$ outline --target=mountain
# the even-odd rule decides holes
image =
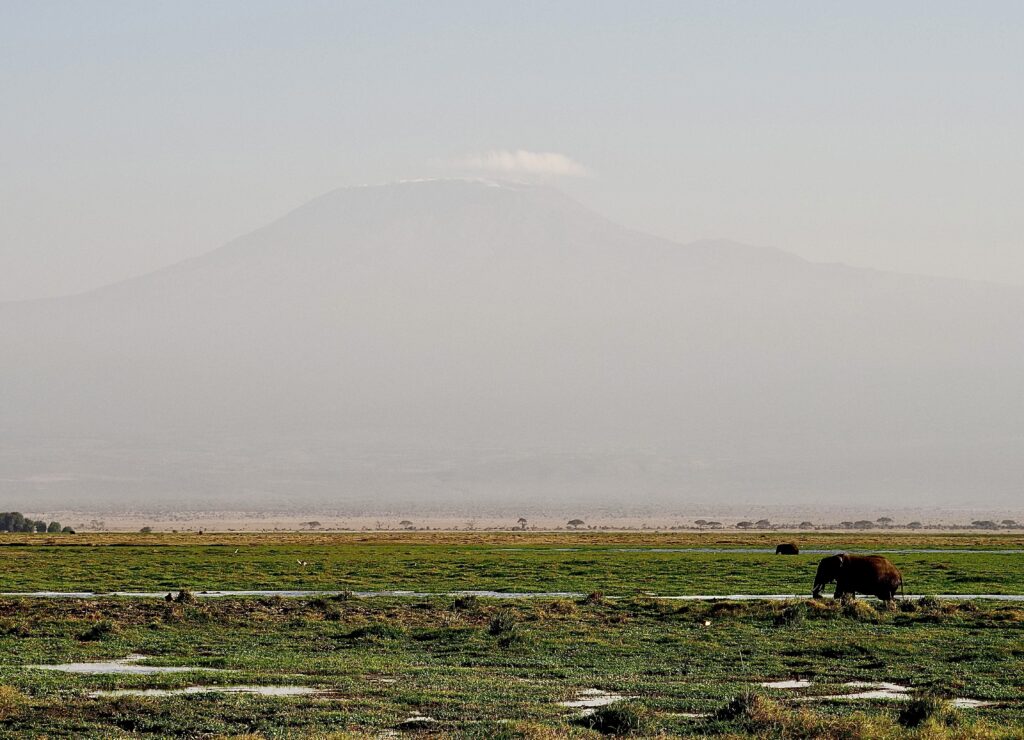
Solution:
[[[551,188],[443,179],[337,190],[205,256],[86,294],[0,305],[0,508],[91,507],[312,508],[445,511],[645,507],[682,512],[699,502],[892,506],[965,505],[1016,506],[1024,470],[1024,290],[1007,286],[910,276],[808,262],[783,252],[720,241],[678,244],[616,226]]]

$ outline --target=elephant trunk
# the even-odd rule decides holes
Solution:
[[[835,579],[830,576],[826,568],[821,565],[820,564],[815,576],[812,594],[812,598],[820,598],[825,586],[833,580]]]
[[[837,569],[842,566],[842,556],[832,556],[832,557],[823,559],[818,565],[815,576],[812,594],[812,598],[820,598],[825,585],[837,579]]]

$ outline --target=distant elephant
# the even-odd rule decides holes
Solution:
[[[791,555],[795,555],[799,554],[799,549],[797,545],[793,543],[782,543],[777,545],[775,552],[775,554]]]
[[[820,598],[824,586],[832,581],[836,582],[834,597],[838,599],[847,596],[853,597],[857,593],[873,595],[884,601],[891,601],[902,586],[902,574],[887,558],[875,555],[864,556],[842,553],[821,559],[819,563],[812,592],[813,598]]]

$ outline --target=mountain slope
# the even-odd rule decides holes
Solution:
[[[431,181],[339,190],[203,257],[78,297],[0,305],[0,439],[5,453],[0,493],[12,506],[30,494],[48,501],[131,501],[152,506],[182,500],[229,507],[423,505],[454,509],[472,500],[482,505],[575,502],[613,505],[621,499],[681,509],[694,500],[843,501],[850,496],[909,505],[979,498],[998,506],[1015,500],[1024,457],[1024,290],[815,264],[781,253],[721,241],[680,245],[622,229],[549,188],[461,181]]]

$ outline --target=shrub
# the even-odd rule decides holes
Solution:
[[[815,712],[805,707],[792,709],[754,692],[749,692],[736,697],[718,711],[714,717],[719,721],[733,723],[743,729],[744,736],[758,737],[815,739],[822,738],[845,738],[860,740],[898,736],[889,717],[875,715],[869,716],[859,713],[843,716]]]
[[[807,605],[803,602],[788,605],[779,613],[775,617],[774,622],[776,626],[797,626],[803,624],[806,620],[808,609]]]
[[[863,622],[877,622],[880,616],[877,610],[871,605],[865,601],[861,600],[851,599],[843,603],[843,614],[848,618]]]
[[[840,603],[834,600],[813,599],[805,603],[809,617],[817,618],[832,619],[838,617],[840,613]]]
[[[96,622],[84,632],[80,634],[78,639],[82,641],[95,641],[102,640],[113,634],[117,631],[116,625],[112,622],[108,620],[101,620]]]
[[[453,609],[461,611],[470,611],[475,610],[478,606],[478,599],[476,595],[470,594],[462,595],[456,597],[453,603]]]
[[[491,619],[488,630],[491,635],[497,636],[513,632],[517,623],[515,613],[510,609],[500,609]]]
[[[908,728],[916,728],[930,721],[934,723],[950,726],[958,725],[959,717],[956,710],[947,700],[935,695],[924,695],[914,699],[904,708],[899,712],[898,721],[901,726]]]
[[[14,619],[8,618],[0,618],[0,635],[18,637],[28,637],[31,633],[27,625]]]
[[[188,589],[181,589],[175,598],[174,596],[174,601],[178,603],[189,604],[194,604],[197,600],[196,596]]]
[[[28,697],[16,688],[8,685],[0,685],[0,721],[7,721],[14,718],[21,713],[28,701]]]
[[[713,618],[740,617],[746,616],[758,606],[753,602],[745,601],[715,601],[709,608],[709,615]]]
[[[755,692],[746,692],[735,697],[717,711],[715,715],[716,719],[723,721],[737,721],[747,724],[762,726],[780,723],[785,710],[779,703]]]
[[[642,708],[638,705],[631,703],[617,702],[597,709],[577,721],[587,728],[609,735],[624,735],[642,732],[646,723],[646,718]]]
[[[575,614],[577,610],[576,604],[572,601],[568,599],[556,599],[548,604],[547,611],[550,613],[560,615],[568,615]]]
[[[592,592],[581,600],[581,604],[590,606],[591,605],[597,606],[598,605],[603,605],[607,603],[607,601],[603,593],[599,592]]]

